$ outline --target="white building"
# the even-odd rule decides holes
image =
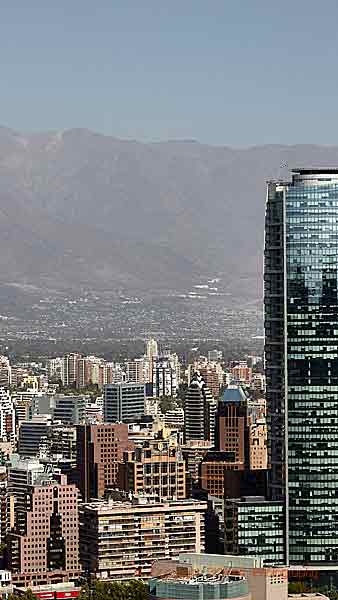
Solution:
[[[177,396],[177,392],[180,374],[180,367],[177,354],[169,355],[154,359],[153,364],[153,375],[152,379],[153,385],[153,396],[156,397],[170,396],[175,398]]]
[[[1,441],[9,442],[13,442],[15,438],[15,410],[13,402],[11,397],[9,391],[2,387],[0,387],[0,437]]]

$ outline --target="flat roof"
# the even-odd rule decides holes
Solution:
[[[325,167],[319,168],[315,167],[317,168],[295,168],[291,169],[292,173],[307,174],[338,174],[338,167]]]

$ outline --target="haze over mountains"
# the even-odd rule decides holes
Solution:
[[[338,165],[338,147],[321,147],[313,145],[279,146],[258,146],[245,149],[206,146],[192,141],[178,141],[148,144],[121,140],[83,130],[72,130],[27,135],[0,127],[0,283],[31,284],[43,288],[83,287],[113,289],[120,287],[132,290],[181,289],[214,276],[220,276],[225,287],[232,293],[246,299],[260,298],[262,291],[262,257],[265,193],[266,179],[289,177],[288,168],[303,166]]]

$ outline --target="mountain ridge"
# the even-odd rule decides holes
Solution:
[[[125,140],[79,128],[26,134],[0,126],[0,282],[13,281],[45,287],[110,287],[123,286],[127,289],[182,289],[217,273],[229,290],[245,299],[259,298],[262,294],[262,264],[264,213],[266,181],[270,179],[290,179],[289,169],[304,166],[321,166],[338,164],[338,147],[304,144],[251,146],[246,149],[207,145],[191,140],[152,142]]]

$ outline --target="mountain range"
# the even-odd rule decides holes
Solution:
[[[25,134],[2,127],[0,131],[0,283],[26,284],[48,289],[87,288],[96,289],[158,290],[183,289],[212,277],[220,277],[224,288],[246,300],[258,298],[262,295],[262,260],[266,179],[290,178],[290,169],[303,166],[336,166],[338,162],[338,147],[307,145],[270,145],[245,148],[215,147],[188,140],[151,143],[121,140],[82,129]]]

